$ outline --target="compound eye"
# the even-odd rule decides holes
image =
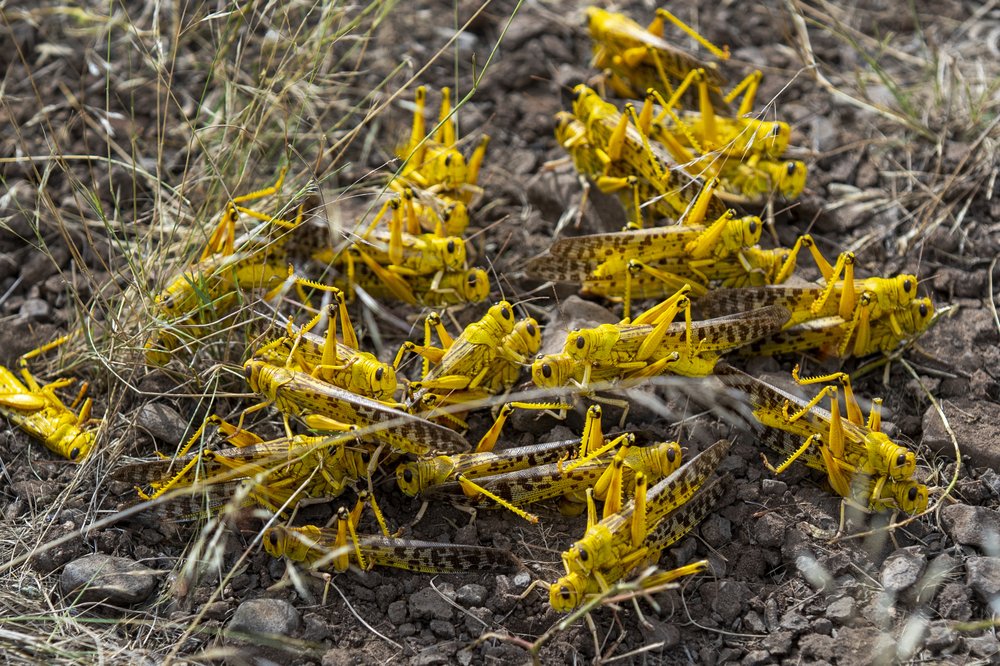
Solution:
[[[919,313],[921,318],[926,317],[928,313],[928,309],[925,303],[921,303],[919,307]]]
[[[905,466],[906,462],[906,456],[904,453],[900,453],[897,457],[896,462],[896,467],[901,467]]]
[[[275,531],[271,531],[268,535],[268,539],[272,547],[277,547],[278,543],[278,536]]]
[[[370,461],[371,456],[369,452],[365,451],[362,451],[360,456],[362,461],[366,463]]]
[[[69,455],[69,459],[72,460],[76,460],[80,453],[80,451],[79,447],[75,447],[70,451]]]
[[[797,170],[797,165],[793,162],[789,162],[786,167],[787,175],[790,176],[794,176]]]
[[[584,349],[586,343],[583,337],[584,336],[577,336],[576,340],[575,345],[578,349]]]
[[[756,222],[751,221],[749,225],[749,230],[751,234],[756,233],[757,229],[757,225]]]
[[[376,381],[381,381],[384,375],[384,370],[382,367],[378,367],[375,373],[375,377]]]
[[[905,293],[909,293],[910,292],[912,288],[912,284],[911,280],[907,279],[905,279],[903,284],[903,288]]]
[[[674,449],[672,448],[667,450],[667,457],[669,462],[674,462],[676,457],[676,453]]]
[[[559,592],[559,594],[562,599],[568,601],[570,598],[571,594],[568,588],[564,586],[561,586]]]
[[[454,240],[449,240],[447,244],[447,252],[450,253],[454,253],[455,251],[455,244]]]
[[[542,375],[546,379],[551,379],[553,372],[551,366],[548,364],[543,364],[541,370]]]
[[[580,557],[581,561],[586,562],[589,560],[589,556],[586,550],[582,548],[579,548],[578,550]]]
[[[916,500],[918,495],[918,491],[916,487],[911,487],[908,491],[907,495],[908,501],[912,502]]]
[[[777,124],[775,124],[772,128],[772,136],[776,137],[780,136],[781,132],[781,127]]]
[[[413,482],[413,473],[411,469],[407,468],[403,470],[403,478],[404,482],[408,483],[408,484]]]
[[[478,279],[475,273],[469,273],[467,280],[470,287],[474,287],[478,284]]]
[[[527,332],[530,337],[534,337],[536,334],[536,330],[533,324],[529,323],[526,327]]]
[[[452,156],[450,153],[446,155],[444,160],[444,164],[446,167],[450,167],[451,165],[452,160]]]

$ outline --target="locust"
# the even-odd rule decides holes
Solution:
[[[578,514],[583,506],[585,490],[593,489],[594,498],[603,501],[615,498],[632,487],[636,474],[641,472],[649,479],[659,480],[671,473],[681,464],[682,456],[679,442],[661,442],[643,446],[633,446],[634,436],[623,440],[617,453],[594,456],[568,464],[564,460],[519,470],[478,477],[475,482],[480,491],[464,487],[461,481],[446,482],[424,491],[423,496],[430,501],[445,500],[455,505],[476,508],[490,508],[498,504],[496,498],[502,499],[501,505],[522,508],[530,504],[553,499],[562,499],[560,510],[567,515]]]
[[[76,382],[71,378],[63,378],[42,386],[28,368],[28,361],[65,343],[70,336],[62,336],[20,356],[18,364],[20,378],[6,367],[0,366],[0,413],[11,423],[42,443],[51,451],[72,461],[82,461],[94,447],[97,437],[96,427],[100,422],[91,418],[92,399],[83,397],[87,387],[84,383],[76,399],[67,407],[55,392]]]
[[[375,299],[394,299],[413,305],[440,307],[482,302],[488,298],[490,291],[489,275],[481,267],[435,275],[419,275],[403,277],[389,270],[364,254],[360,254],[353,262],[353,275],[343,275],[333,280],[333,284],[352,295],[358,286]]]
[[[776,306],[719,318],[694,322],[690,320],[689,303],[683,290],[635,320],[639,323],[604,324],[594,328],[569,332],[562,355],[539,356],[532,365],[532,377],[537,385],[548,388],[574,383],[586,387],[596,380],[644,378],[664,372],[689,376],[703,376],[711,374],[721,355],[778,330],[789,314],[783,308]],[[686,312],[685,322],[671,323],[678,309]]]
[[[601,592],[648,560],[658,559],[661,551],[689,531],[712,510],[724,491],[724,477],[704,487],[705,482],[728,452],[730,442],[721,440],[674,472],[648,488],[645,475],[637,474],[634,499],[619,507],[605,505],[604,517],[598,522],[595,509],[588,509],[588,525],[584,536],[562,554],[566,575],[550,586],[550,602],[555,611],[566,612],[582,604],[586,595]]]
[[[762,234],[762,221],[754,216],[738,217],[728,212],[709,226],[671,226],[625,232],[598,234],[560,239],[546,253],[530,261],[525,270],[534,277],[551,280],[580,282],[584,293],[606,296],[624,296],[628,318],[632,299],[668,295],[685,285],[690,287],[692,299],[704,296],[724,266],[737,266],[736,274],[751,275],[756,271],[749,257],[755,258],[760,254],[752,250]],[[795,254],[785,253],[773,280],[784,280],[795,267]]]
[[[282,365],[306,372],[323,381],[353,393],[378,400],[391,399],[397,387],[395,369],[389,364],[381,362],[373,354],[358,350],[358,340],[347,311],[344,295],[339,290],[335,292],[336,303],[332,303],[297,332],[292,331],[290,321],[288,334],[265,344],[254,353],[254,357],[273,365]],[[309,332],[318,324],[324,313],[329,321],[325,337],[316,336]],[[344,342],[337,341],[337,318],[342,322]]]
[[[587,10],[589,32],[593,41],[593,67],[606,72],[606,82],[619,96],[636,99],[648,88],[653,87],[669,98],[676,88],[693,71],[704,70],[707,89],[712,96],[716,108],[724,109],[728,104],[723,98],[722,89],[726,82],[715,63],[706,62],[670,44],[663,39],[665,21],[671,22],[697,41],[720,60],[729,59],[728,50],[713,45],[665,9],[658,10],[652,23],[645,29],[625,15],[590,6]]]
[[[467,162],[463,155],[456,147],[457,142],[456,129],[450,99],[450,88],[442,88],[438,126],[432,136],[427,134],[424,115],[426,106],[426,87],[420,86],[416,91],[414,102],[414,114],[409,142],[397,151],[397,155],[405,161],[400,175],[403,180],[438,195],[469,204],[478,193],[477,185],[479,172],[490,138],[484,135]]]
[[[193,435],[182,452],[176,458],[147,460],[124,466],[113,473],[115,480],[151,487],[149,491],[137,487],[140,499],[145,501],[159,498],[172,489],[183,487],[196,487],[201,491],[229,488],[235,481],[249,480],[251,486],[247,495],[247,502],[267,509],[275,513],[293,508],[301,498],[336,498],[360,479],[366,478],[372,451],[359,445],[352,433],[335,436],[311,436],[298,434],[265,442],[249,431],[239,429],[217,417],[211,417]],[[226,448],[206,448],[195,454],[185,453],[201,436],[207,423],[214,424],[230,446]]]
[[[810,384],[833,380],[837,382],[823,388],[811,401],[805,401],[749,376],[729,366],[721,366],[716,372],[725,384],[747,393],[754,417],[764,426],[778,429],[804,439],[800,446],[779,465],[770,468],[779,474],[814,446],[822,457],[831,486],[841,497],[852,498],[855,477],[873,478],[876,484],[868,496],[877,500],[883,496],[883,488],[889,480],[897,482],[909,480],[914,473],[916,462],[912,451],[895,443],[880,430],[880,400],[876,400],[866,422],[851,388],[849,377],[844,373],[801,379],[797,365],[792,376],[800,384]],[[847,418],[842,418],[837,397],[840,388],[844,389]],[[830,396],[830,412],[817,407],[825,396]]]
[[[452,430],[397,409],[392,403],[384,403],[351,393],[322,381],[304,372],[250,358],[244,365],[245,376],[252,390],[264,397],[265,401],[244,411],[242,417],[273,403],[286,418],[286,431],[290,431],[287,421],[288,415],[300,416],[308,426],[317,430],[344,430],[356,425],[360,436],[369,437],[402,451],[419,454],[427,453],[433,449],[455,451],[467,449],[468,445],[464,438]]]
[[[507,573],[520,568],[520,562],[509,552],[487,547],[433,542],[396,538],[379,535],[361,535],[356,532],[355,520],[345,507],[338,510],[337,527],[333,529],[314,526],[294,527],[277,526],[266,529],[263,535],[264,550],[274,557],[284,557],[320,568],[330,568],[337,572],[345,571],[350,567],[353,554],[355,564],[365,571],[375,566],[393,567],[421,573],[462,573],[473,570]]]
[[[929,492],[926,485],[912,480],[877,479],[866,474],[856,474],[857,470],[847,465],[842,461],[828,461],[827,457],[812,449],[808,449],[799,456],[806,466],[828,474],[829,464],[834,466],[851,477],[848,493],[844,496],[846,500],[866,509],[878,512],[897,509],[909,514],[923,513],[927,508],[929,500]],[[775,428],[763,427],[753,434],[756,439],[786,459],[793,457],[801,446],[801,437]]]
[[[605,101],[593,90],[584,85],[580,85],[575,88],[576,97],[573,107],[573,113],[584,125],[588,142],[594,149],[610,174],[612,166],[640,179],[644,179],[655,188],[659,196],[675,210],[674,218],[683,215],[702,190],[705,182],[687,174],[682,166],[678,165],[667,152],[651,144],[646,136],[631,122],[629,113],[622,113],[612,104]],[[726,207],[714,194],[705,202],[705,214],[713,220],[725,213]]]
[[[237,197],[230,201],[204,248],[198,262],[182,271],[154,298],[153,309],[154,318],[166,324],[153,332],[144,344],[146,360],[153,365],[165,365],[172,357],[171,352],[186,343],[207,336],[218,319],[232,311],[240,301],[240,292],[265,290],[268,298],[290,280],[301,290],[304,286],[326,290],[325,285],[296,277],[288,261],[288,248],[313,243],[293,238],[297,231],[304,229],[303,220],[305,204],[299,206],[296,218],[291,221],[263,214],[240,204],[275,194],[280,190],[287,170],[282,169],[278,179],[273,186]],[[235,238],[235,228],[240,214],[264,222],[262,237],[249,237],[238,242]]]
[[[622,443],[625,437],[617,437],[606,443],[601,423],[602,411],[600,405],[592,405],[587,409],[585,425],[580,439],[559,441],[512,448],[497,452],[493,450],[505,422],[515,407],[536,408],[537,404],[511,402],[503,405],[493,425],[482,438],[474,452],[426,457],[416,461],[403,463],[396,468],[397,483],[401,491],[410,496],[418,496],[429,488],[464,478],[463,487],[474,489],[468,482],[483,476],[495,475],[575,459],[584,459],[589,456],[600,455]]]
[[[908,307],[893,312],[902,335],[896,335],[887,317],[871,322],[869,312],[871,296],[865,291],[860,297],[854,319],[847,321],[836,315],[804,322],[786,330],[769,335],[741,349],[740,353],[748,355],[770,355],[817,350],[826,355],[842,358],[850,356],[860,358],[875,353],[889,353],[918,337],[930,327],[934,320],[936,313],[930,298],[921,298],[911,301]]]
[[[717,116],[704,90],[699,97],[702,101],[700,113],[676,114],[673,108],[685,85],[667,102],[653,89],[647,90],[642,110],[632,118],[640,131],[647,136],[654,146],[659,145],[692,175],[710,175],[721,180],[719,196],[728,202],[754,203],[776,192],[789,200],[799,197],[804,188],[807,176],[807,166],[799,160],[787,160],[780,157],[788,147],[790,128],[786,123],[760,120],[740,116],[733,118]],[[703,88],[705,78],[697,71],[694,78]],[[654,102],[660,105],[659,113],[654,113]]]
[[[846,356],[852,341],[859,350],[869,349],[872,325],[883,317],[897,341],[907,337],[899,318],[906,318],[910,330],[915,330],[927,315],[920,316],[919,303],[915,318],[909,305],[916,299],[917,279],[915,275],[903,274],[889,278],[873,277],[862,279],[853,279],[853,253],[843,253],[833,267],[825,260],[807,236],[799,240],[810,249],[826,283],[822,285],[799,287],[776,285],[717,291],[700,303],[704,313],[711,315],[779,304],[789,310],[791,317],[785,325],[786,330],[814,319],[837,316],[845,324],[837,351],[838,356]]]

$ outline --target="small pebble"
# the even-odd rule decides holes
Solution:
[[[886,559],[881,569],[881,582],[884,589],[892,593],[899,593],[915,584],[919,579],[926,565],[926,557],[921,548],[915,546],[897,550]]]
[[[242,602],[236,609],[226,629],[227,633],[236,634],[241,634],[240,639],[254,635],[272,635],[289,636],[298,630],[301,625],[301,619],[299,611],[288,601],[278,599],[260,598]]]

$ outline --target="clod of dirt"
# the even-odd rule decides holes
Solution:
[[[104,603],[116,606],[130,606],[144,601],[149,598],[157,586],[156,572],[126,558],[96,553],[75,560],[66,565],[60,579],[60,587],[63,593],[73,601]]]
[[[428,587],[419,590],[409,597],[409,614],[412,619],[434,619],[450,621],[455,613],[453,607],[433,588]]]
[[[971,506],[964,504],[955,504],[944,508],[941,513],[942,523],[946,532],[957,544],[973,546],[986,553],[995,553],[1000,551],[1000,512],[981,506]]]
[[[849,596],[844,596],[828,605],[825,612],[825,616],[833,622],[841,626],[851,624],[857,616],[856,603],[854,598]]]

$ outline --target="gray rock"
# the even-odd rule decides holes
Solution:
[[[898,549],[886,559],[881,570],[881,582],[884,589],[889,592],[898,593],[909,588],[918,581],[926,565],[926,557],[919,546]]]
[[[791,650],[795,634],[791,631],[776,631],[771,633],[762,641],[763,647],[772,654],[782,655],[787,654]]]
[[[767,650],[753,650],[745,656],[742,662],[745,666],[762,666],[768,664],[775,663],[775,661]]]
[[[484,586],[476,584],[467,584],[459,588],[456,593],[456,602],[465,607],[482,606],[487,594],[487,590]]]
[[[823,658],[831,656],[837,640],[830,636],[819,634],[806,634],[799,638],[799,647],[803,656],[814,658]]]
[[[964,637],[964,642],[972,655],[985,658],[991,658],[988,663],[995,664],[1000,653],[1000,643],[992,632],[987,632],[982,635],[973,637],[971,636]]]
[[[701,535],[709,545],[715,548],[721,547],[729,543],[732,539],[732,535],[731,522],[726,518],[717,514],[713,514],[703,521],[701,528]]]
[[[455,637],[455,626],[450,621],[440,620],[430,620],[429,627],[431,631],[437,638],[450,639]]]
[[[924,647],[931,650],[940,650],[954,644],[957,639],[957,634],[948,621],[938,620],[929,623],[924,641]]]
[[[51,307],[47,301],[37,298],[27,298],[21,305],[19,311],[19,316],[30,321],[50,321],[52,312]]]
[[[451,621],[454,615],[454,608],[432,588],[428,587],[417,591],[410,596],[408,604],[410,617],[416,619],[437,619]]]
[[[828,636],[832,635],[833,625],[832,621],[825,617],[820,617],[813,620],[811,624],[812,631],[816,633]]]
[[[526,571],[521,571],[514,575],[513,584],[516,589],[523,589],[527,587],[531,582],[531,575]]]
[[[407,619],[407,602],[404,600],[397,600],[388,605],[387,618],[396,626],[403,624]]]
[[[94,602],[104,602],[111,605],[128,606],[142,602],[149,598],[157,587],[156,572],[126,558],[112,556],[101,553],[96,553],[74,560],[66,565],[60,578],[60,587],[64,595],[75,601]]]
[[[857,615],[856,604],[855,599],[849,596],[845,596],[829,604],[826,609],[825,616],[833,622],[841,626],[851,624]]]
[[[942,524],[947,534],[957,543],[963,545],[973,546],[987,553],[995,553],[1000,552],[1000,512],[981,506],[971,506],[963,504],[956,504],[945,507],[941,512]]]
[[[744,627],[751,632],[759,634],[767,632],[766,626],[762,617],[756,611],[750,610],[744,615],[743,619]]]
[[[996,418],[996,406],[990,407],[990,402],[963,398],[944,402],[943,409],[950,425],[961,446],[963,461],[968,456],[976,467],[1000,468],[1000,423]],[[933,450],[947,456],[954,455],[954,446],[951,437],[946,430],[936,408],[932,404],[923,415],[923,443]]]
[[[781,619],[780,625],[783,629],[787,629],[792,631],[799,632],[803,631],[809,627],[809,620],[804,616],[796,611],[792,611],[785,614]]]
[[[944,619],[963,621],[969,620],[972,616],[972,611],[969,588],[965,584],[955,583],[946,583],[937,595],[936,605],[938,612]]]
[[[766,477],[761,480],[762,490],[765,494],[778,497],[782,496],[788,487],[786,483],[777,479]]]
[[[769,512],[760,517],[756,522],[754,527],[756,540],[759,545],[769,548],[779,548],[783,544],[785,536],[785,524],[781,517],[775,513]]]
[[[183,440],[188,426],[186,419],[170,406],[164,403],[153,402],[144,404],[137,412],[135,420],[137,425],[148,432],[154,437],[164,443],[176,446]]]
[[[1000,612],[1000,557],[971,557],[966,561],[967,577],[967,584],[985,604],[992,606],[994,614]]]
[[[412,666],[434,666],[448,664],[452,663],[453,658],[457,651],[457,645],[453,642],[442,642],[431,646],[421,651],[408,662]]]
[[[263,598],[245,601],[238,606],[226,629],[227,634],[241,634],[235,638],[241,639],[255,635],[288,636],[296,632],[301,625],[301,619],[299,611],[290,603],[284,600]]]
[[[744,589],[740,584],[730,581],[723,581],[719,582],[706,582],[699,588],[699,592],[705,605],[718,613],[726,625],[731,625],[741,613],[743,605]]]

